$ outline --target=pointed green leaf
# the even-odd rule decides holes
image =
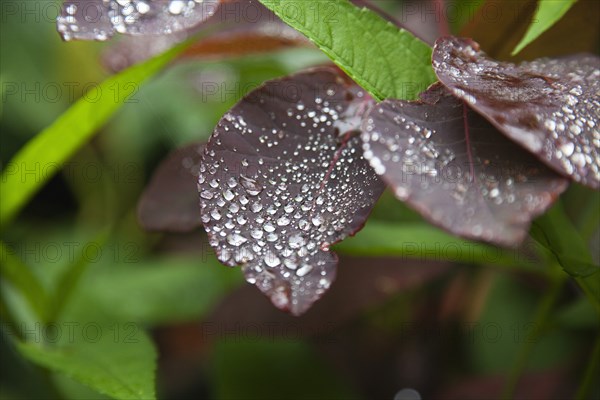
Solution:
[[[61,165],[95,134],[102,125],[138,90],[141,84],[160,70],[186,48],[189,42],[177,46],[157,57],[137,65],[109,78],[82,97],[52,124],[27,143],[4,168],[0,180],[0,193],[2,197],[0,204],[0,226],[4,229],[33,195],[60,169]]]
[[[312,41],[356,82],[379,100],[387,98],[414,99],[432,83],[436,81],[431,65],[431,47],[404,29],[400,29],[366,8],[358,8],[346,0],[313,1],[261,0],[264,5],[271,10],[285,22],[306,36]]]
[[[45,321],[47,310],[47,305],[48,299],[46,290],[28,266],[14,253],[12,249],[0,240],[0,271],[2,278],[8,280],[14,287],[20,291],[27,300],[32,309],[36,312],[38,317]]]
[[[600,266],[595,264],[591,254],[585,242],[563,210],[562,204],[558,203],[543,216],[534,221],[531,231],[532,236],[545,250],[553,256],[563,269],[577,281],[593,304],[600,310]]]
[[[536,39],[553,25],[560,20],[565,13],[570,9],[577,0],[540,0],[533,21],[530,25],[525,35],[512,52],[512,56],[518,53],[525,47]]]
[[[136,324],[106,325],[93,322],[81,323],[72,322],[69,326],[65,323],[59,325],[61,332],[61,345],[27,342],[18,343],[17,347],[24,357],[41,366],[63,374],[101,393],[117,399],[152,399],[156,398],[154,376],[156,365],[156,350],[147,335]]]

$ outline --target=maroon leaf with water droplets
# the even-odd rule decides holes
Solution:
[[[64,40],[108,40],[115,32],[133,35],[166,35],[193,27],[206,20],[214,14],[221,0],[194,0],[190,1],[184,0],[66,0],[57,19],[57,29]]]
[[[441,84],[437,83],[422,94],[420,101],[386,100],[373,108],[365,121],[365,128],[362,135],[364,154],[374,168],[393,188],[398,198],[405,201],[433,223],[453,233],[467,238],[486,241],[505,246],[517,246],[527,234],[531,219],[544,212],[567,186],[568,181],[548,168],[529,153],[505,137],[483,118],[471,110],[461,101],[451,95]]]
[[[163,52],[202,30],[211,28],[210,35],[201,35],[200,39],[188,48],[180,55],[179,59],[199,58],[212,60],[254,54],[271,52],[297,46],[311,46],[310,42],[304,36],[287,25],[268,9],[255,0],[237,0],[233,3],[227,3],[217,8],[215,14],[196,27],[168,35],[156,36],[133,36],[125,37],[113,44],[104,52],[103,59],[104,64],[114,71],[118,71]]]
[[[187,232],[201,226],[200,215],[200,208],[197,193],[197,180],[201,155],[204,147],[204,143],[195,142],[174,151],[162,162],[154,173],[150,182],[144,191],[139,201],[137,211],[139,222],[144,229],[151,231]]]
[[[556,59],[541,59],[517,65],[490,59],[480,50],[477,43],[468,39],[448,37],[437,40],[433,54],[433,66],[440,81],[458,97],[468,102],[470,106],[486,118],[508,137],[534,154],[550,167],[576,181],[594,188],[600,188],[600,58],[590,54],[582,54]]]
[[[329,251],[329,246],[353,234],[362,227],[371,209],[383,190],[383,184],[361,154],[359,129],[363,115],[374,100],[335,68],[319,68],[267,83],[247,96],[224,116],[215,129],[205,151],[200,169],[199,185],[202,221],[220,261],[229,266],[241,265],[247,281],[256,285],[279,308],[297,315],[302,313],[328,289],[336,274],[337,257]]]

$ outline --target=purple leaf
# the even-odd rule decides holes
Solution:
[[[201,226],[200,215],[200,208],[197,193],[197,180],[201,155],[205,143],[193,143],[174,151],[160,164],[139,200],[137,212],[139,222],[145,230],[154,231],[188,232]]]
[[[205,150],[199,181],[202,221],[220,261],[229,266],[241,265],[247,281],[255,285],[270,298],[274,305],[295,315],[302,313],[327,290],[335,277],[337,258],[328,247],[360,229],[384,188],[383,184],[361,155],[359,128],[364,113],[374,100],[334,68],[319,68],[267,83],[250,94],[228,112],[218,124]]]
[[[68,0],[63,3],[61,13],[57,19],[57,28],[63,39],[67,41],[72,39],[89,40],[108,40],[115,32],[133,35],[162,35],[169,34],[190,28],[202,22],[214,14],[221,0],[75,0]]]
[[[476,42],[466,39],[447,37],[437,40],[433,54],[433,65],[436,73],[441,82],[499,129],[504,134],[534,154],[551,168],[576,181],[594,188],[600,188],[600,58],[590,54],[581,54],[559,59],[541,59],[517,65],[489,59]]]
[[[310,42],[301,34],[281,21],[278,17],[256,0],[237,0],[233,3],[227,3],[217,9],[215,14],[196,28],[178,32],[174,34],[161,36],[127,37],[111,45],[103,55],[103,61],[112,71],[118,71],[139,62],[165,51],[195,34],[201,29],[211,28],[211,34],[202,36],[197,42],[189,47],[179,58],[187,58],[218,59],[273,51],[296,46],[311,46]]]
[[[568,181],[547,168],[534,157],[498,132],[492,125],[451,94],[438,82],[422,94],[420,101],[387,100],[374,107],[365,121],[365,129],[362,135],[364,154],[374,168],[393,188],[397,197],[405,201],[433,223],[459,236],[507,246],[517,246],[526,236],[532,218],[544,212],[567,186]]]

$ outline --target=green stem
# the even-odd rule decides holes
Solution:
[[[580,385],[575,398],[578,400],[585,400],[590,398],[589,395],[590,391],[593,387],[596,382],[600,367],[600,333],[597,338],[583,379]]]
[[[536,311],[533,324],[534,328],[530,331],[521,345],[515,361],[509,373],[508,378],[501,397],[503,399],[512,399],[520,379],[526,368],[532,352],[536,344],[546,327],[553,308],[561,292],[567,277],[559,268],[556,268],[556,272],[551,279],[550,286],[540,302]]]

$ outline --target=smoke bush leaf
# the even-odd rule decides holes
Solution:
[[[520,52],[520,51],[537,38],[554,24],[575,4],[576,0],[540,0],[538,6],[535,16],[525,35],[513,51],[512,56]]]
[[[211,34],[201,38],[183,53],[180,58],[199,58],[211,60],[270,52],[298,46],[312,46],[304,36],[284,23],[268,9],[254,0],[236,0],[235,4],[219,7],[213,15],[197,27],[169,35],[155,36],[128,36],[112,44],[104,54],[103,63],[115,72],[148,58],[165,50],[184,40],[201,29],[211,28]]]
[[[600,58],[594,55],[582,54],[556,59],[541,59],[519,65],[491,60],[480,50],[477,43],[467,39],[448,37],[437,40],[433,54],[433,66],[441,82],[499,129],[504,134],[534,154],[550,167],[576,181],[594,188],[600,187],[600,78]]]
[[[335,68],[319,68],[269,82],[247,96],[225,115],[215,129],[206,148],[200,168],[199,183],[202,221],[220,261],[229,266],[241,265],[247,281],[255,285],[270,298],[274,305],[295,315],[301,314],[328,289],[335,276],[337,257],[329,251],[329,246],[353,234],[361,228],[375,202],[383,190],[383,184],[361,154],[358,130],[364,113],[373,101],[366,93]]]
[[[190,28],[204,21],[214,14],[221,0],[196,0],[192,1],[178,0],[68,0],[63,3],[61,13],[57,19],[57,30],[65,41],[74,39],[85,40],[108,40],[115,32],[135,35],[164,35]]]
[[[196,188],[196,182],[198,175],[199,165],[204,143],[195,142],[174,151],[162,162],[154,173],[152,179],[141,196],[137,209],[138,219],[143,228],[150,231],[161,231],[184,232],[190,231],[201,226],[198,198]]]
[[[436,80],[431,67],[431,47],[407,31],[396,26],[382,18],[367,8],[358,8],[347,0],[334,0],[313,2],[309,1],[260,0],[264,5],[271,10],[285,22],[305,35],[312,41],[354,80],[378,99],[392,98],[411,99],[416,98],[420,92]]]
[[[498,132],[491,124],[469,109],[438,82],[421,95],[421,100],[414,102],[387,100],[374,107],[365,121],[365,129],[362,135],[364,154],[374,168],[394,189],[396,196],[420,212],[426,219],[456,235],[506,246],[517,246],[526,236],[532,218],[544,212],[567,186],[568,181],[546,167],[534,157]]]

